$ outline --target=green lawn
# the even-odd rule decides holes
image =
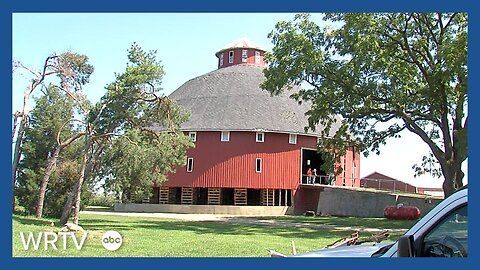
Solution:
[[[90,232],[82,250],[78,251],[70,241],[67,246],[67,250],[63,250],[62,244],[57,242],[58,250],[43,250],[43,241],[41,247],[37,252],[32,249],[24,250],[20,236],[20,232],[58,231],[59,227],[52,224],[55,220],[44,219],[40,220],[32,217],[13,215],[13,256],[24,257],[40,256],[109,257],[262,257],[269,256],[265,248],[270,248],[285,254],[292,254],[291,241],[294,240],[298,252],[320,249],[340,238],[348,236],[354,231],[337,230],[333,228],[321,229],[310,227],[290,227],[278,225],[271,226],[250,224],[237,224],[222,222],[202,222],[184,221],[167,219],[93,215],[83,214],[80,218],[79,225]],[[414,223],[407,221],[400,222],[383,219],[326,217],[304,217],[294,216],[275,218],[275,220],[300,224],[324,224],[351,227],[361,227],[393,229],[407,229]],[[115,230],[121,233],[124,241],[120,249],[113,251],[108,251],[101,245],[101,237],[106,230]],[[391,241],[398,239],[399,233],[392,234]],[[258,218],[265,221],[273,218]],[[370,236],[365,233],[360,236]]]
[[[319,224],[343,227],[373,228],[386,229],[407,229],[413,226],[417,221],[399,220],[391,220],[383,218],[367,218],[345,217],[321,216],[314,217],[300,216],[283,216],[285,217],[266,218],[262,218],[259,220],[269,220],[286,222],[315,224]]]

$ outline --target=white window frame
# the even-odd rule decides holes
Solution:
[[[242,63],[246,63],[248,59],[248,50],[244,49],[242,51]]]
[[[231,63],[229,64],[234,63],[234,51],[229,51],[229,57],[228,62]]]
[[[357,167],[355,162],[353,162],[352,171],[352,178],[355,180],[357,177]]]
[[[224,64],[224,53],[221,53],[220,56],[219,60],[220,62],[220,66],[223,66]]]
[[[262,171],[262,158],[256,158],[255,163],[255,169],[256,173],[261,173]]]
[[[255,63],[258,64],[260,63],[260,59],[261,55],[260,51],[255,51]]]
[[[289,144],[297,144],[297,134],[289,134]]]
[[[265,140],[265,133],[263,132],[256,132],[256,137],[255,135],[256,141],[257,142],[263,143]],[[263,135],[261,137],[261,140],[259,140],[259,135]]]
[[[221,142],[226,142],[230,141],[230,131],[221,131],[220,138]]]
[[[196,142],[197,134],[196,132],[189,132],[189,137],[193,140],[191,141]]]
[[[188,173],[193,172],[194,165],[194,161],[193,157],[188,157],[187,160],[186,170]]]

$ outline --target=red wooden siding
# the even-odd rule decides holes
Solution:
[[[340,162],[336,163],[336,166],[341,166],[345,163],[344,171],[336,177],[335,186],[339,186],[360,187],[361,183],[360,178],[360,153],[358,152],[358,148],[353,149],[353,147],[349,147],[346,152],[345,156],[340,158]],[[356,175],[354,178],[353,171],[353,164],[357,165],[356,166]]]
[[[193,172],[187,173],[185,167],[178,168],[175,174],[169,175],[166,185],[172,187],[210,187],[233,188],[258,188],[281,189],[296,189],[299,183],[301,163],[301,147],[315,148],[316,138],[307,136],[298,136],[296,145],[288,144],[288,134],[270,133],[265,133],[265,140],[262,144],[255,141],[256,132],[230,132],[230,142],[220,142],[220,132],[197,132],[197,140],[195,148],[188,150],[187,156],[194,158]],[[262,158],[262,173],[255,173],[255,158]]]
[[[245,50],[240,48],[241,49],[235,48],[237,49],[226,50],[222,52],[224,54],[223,59],[223,66],[220,66],[220,58],[219,56],[218,63],[218,68],[223,68],[239,64],[251,64],[263,67],[265,67],[264,56],[264,52],[260,50],[252,49],[245,49],[248,50],[247,57],[247,62],[242,62],[242,50]],[[234,51],[234,58],[233,63],[229,63],[228,61],[229,57],[229,51]],[[255,63],[255,51],[259,51],[260,53],[260,61],[259,63]]]

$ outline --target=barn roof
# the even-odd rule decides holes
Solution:
[[[266,91],[260,88],[260,84],[265,79],[261,67],[249,65],[236,65],[230,67],[219,69],[187,81],[169,96],[191,112],[190,120],[182,125],[182,130],[189,131],[218,131],[222,130],[237,131],[258,131],[305,134],[304,128],[309,124],[305,113],[310,107],[305,101],[301,106],[289,96],[293,91],[287,91],[278,96],[272,96]],[[308,133],[318,135],[322,127],[318,125],[316,133]]]
[[[214,54],[218,57],[218,55],[222,52],[226,50],[233,49],[247,48],[251,48],[263,51],[265,51],[263,48],[256,44],[252,42],[248,39],[247,38],[244,38],[237,40],[229,44]]]

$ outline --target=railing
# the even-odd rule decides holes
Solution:
[[[313,176],[309,176],[305,174],[301,177],[300,185],[301,184],[305,184],[320,185],[318,184],[325,185],[331,185],[334,183],[335,179],[335,177],[333,176],[321,175]]]
[[[381,190],[391,191],[396,192],[417,193],[417,188],[413,185],[396,180],[383,179],[373,178],[352,178],[337,176],[338,177],[324,175],[310,176],[303,174],[300,180],[300,184],[305,185],[335,185],[336,178],[339,177],[338,181],[346,180],[349,187],[353,183],[360,183],[360,187]],[[343,183],[339,183],[340,185]]]
[[[361,181],[361,187],[366,188],[371,188],[381,190],[387,190],[395,192],[408,192],[415,193],[417,192],[416,187],[407,183],[402,182],[397,180],[382,179],[370,178],[363,178]]]

